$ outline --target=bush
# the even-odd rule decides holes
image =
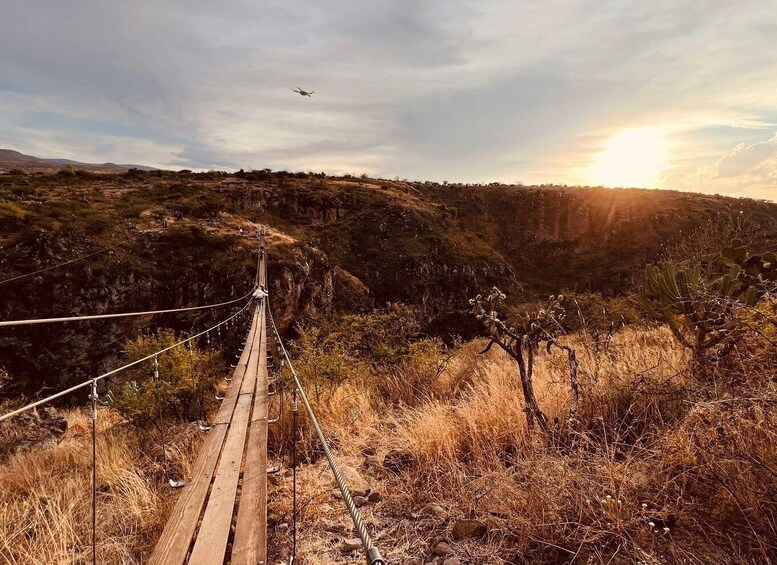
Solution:
[[[21,207],[15,204],[5,203],[0,202],[0,225],[3,225],[4,227],[13,228],[21,226],[28,215]]]
[[[213,389],[215,380],[223,371],[223,363],[216,352],[199,349],[195,346],[190,349],[185,346],[179,346],[158,356],[159,382],[154,380],[154,361],[150,360],[127,372],[121,384],[119,393],[112,396],[112,405],[123,417],[137,427],[152,426],[159,429],[158,415],[161,407],[162,413],[178,420],[194,420],[204,416],[204,394]],[[170,330],[163,330],[156,336],[142,336],[130,341],[127,347],[128,356],[132,359],[142,358],[176,343],[179,339]]]

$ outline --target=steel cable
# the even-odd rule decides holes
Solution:
[[[250,299],[244,306],[230,317],[207,329],[197,334],[191,336],[174,344],[140,359],[131,362],[102,374],[97,377],[73,386],[67,389],[26,405],[0,416],[0,422],[10,418],[46,403],[50,402],[89,385],[94,381],[99,381],[144,362],[160,354],[186,343],[211,331],[219,327],[232,320],[250,306],[251,302]]]
[[[0,327],[7,327],[77,321],[95,320],[147,315],[182,312],[209,309],[230,305],[241,301],[251,296],[256,289],[254,286],[247,294],[238,298],[228,301],[208,305],[149,311],[93,315],[50,318],[45,318],[22,320],[0,321]]]
[[[361,540],[366,556],[368,565],[387,565],[382,557],[379,550],[374,545],[347,486],[332,452],[324,435],[321,427],[313,411],[306,394],[278,332],[269,306],[268,311],[278,343],[289,367],[297,391],[310,418],[336,480],[344,501]]]

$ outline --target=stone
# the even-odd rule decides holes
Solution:
[[[423,559],[419,558],[409,558],[404,560],[402,565],[424,565],[424,563]]]
[[[443,561],[441,565],[461,565],[461,561],[457,558],[453,557],[452,558],[448,558]]]
[[[461,519],[454,522],[452,534],[453,538],[457,541],[468,538],[483,537],[487,532],[487,526],[480,521],[467,519]]]
[[[341,547],[342,551],[347,553],[352,552],[358,550],[362,548],[362,543],[359,537],[355,538],[349,538],[342,540]]]
[[[356,468],[346,465],[345,465],[340,468],[340,472],[352,496],[360,496],[367,497],[371,491],[371,488],[369,484],[362,476]]]
[[[341,523],[331,520],[323,519],[321,522],[325,530],[338,534],[343,535],[348,535],[352,531]]]
[[[438,543],[433,547],[432,552],[435,555],[443,557],[449,556],[454,552],[450,545],[446,542],[443,541]]]
[[[357,508],[359,508],[367,504],[369,499],[363,496],[353,496],[353,501]]]
[[[383,498],[382,496],[378,491],[374,491],[370,493],[368,497],[368,501],[373,503],[380,502],[384,499]]]

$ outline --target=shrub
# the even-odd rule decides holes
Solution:
[[[693,352],[694,363],[702,376],[707,374],[707,367],[711,361],[723,358],[732,351],[736,343],[752,328],[747,324],[742,323],[741,312],[752,310],[769,290],[777,277],[777,258],[774,253],[750,254],[742,245],[741,240],[734,240],[711,264],[703,265],[698,263],[688,268],[679,268],[668,262],[660,266],[648,265],[646,272],[646,282],[642,290],[642,302],[654,318],[668,325],[679,342]]]
[[[22,225],[27,217],[27,213],[19,206],[15,204],[0,202],[0,225],[10,228],[18,227]]]
[[[204,416],[204,397],[206,392],[213,389],[215,378],[223,372],[223,364],[217,353],[199,349],[195,346],[190,349],[183,345],[157,356],[159,380],[154,380],[154,361],[150,360],[127,372],[117,394],[112,395],[111,404],[123,417],[137,427],[153,426],[159,430],[158,416],[161,408],[163,414],[171,416],[179,420],[193,420]],[[172,331],[162,330],[157,336],[142,336],[130,341],[127,346],[127,353],[131,359],[142,358],[174,344],[178,339]]]

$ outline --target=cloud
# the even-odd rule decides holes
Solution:
[[[774,163],[777,159],[777,134],[769,140],[749,145],[741,143],[721,159],[717,163],[718,178],[730,178],[744,175],[753,176],[759,176],[768,170],[773,169]]]
[[[362,172],[421,179],[586,182],[582,172],[606,139],[626,129],[653,125],[671,131],[676,144],[672,171],[665,177],[665,187],[741,192],[746,180],[770,183],[768,150],[773,144],[752,133],[777,122],[777,63],[772,2],[752,0],[745,5],[710,1],[627,3],[618,0],[525,2],[454,0],[373,1],[337,0],[326,2],[227,0],[217,3],[200,0],[138,1],[134,2],[7,0],[0,23],[0,143],[36,154],[94,160],[132,160],[176,168],[283,168]],[[303,99],[290,92],[296,86],[317,91],[312,99]]]

